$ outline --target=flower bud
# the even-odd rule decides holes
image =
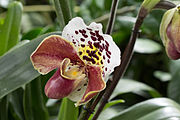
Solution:
[[[143,8],[148,12],[149,12],[161,1],[159,0],[144,0],[141,6]]]
[[[164,14],[164,15],[161,22],[160,29],[160,36],[166,49],[166,50],[168,57],[175,60],[180,58],[180,6],[177,7],[169,10]]]

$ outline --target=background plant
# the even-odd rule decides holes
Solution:
[[[80,16],[88,23],[94,21],[101,22],[106,31],[112,0],[71,0],[67,1],[59,0],[38,0],[20,0],[19,2],[15,2],[12,0],[0,0],[0,50],[1,54],[0,61],[0,120],[22,120],[26,119],[35,120],[55,119],[66,120],[74,120],[78,119],[80,112],[83,111],[83,107],[75,108],[72,102],[65,98],[62,100],[53,100],[46,97],[43,92],[45,83],[53,73],[53,72],[45,76],[40,76],[33,68],[30,62],[29,57],[30,55],[42,40],[42,39],[51,34],[61,34],[62,27],[69,21],[71,17]],[[124,120],[135,119],[147,120],[166,119],[166,120],[175,118],[180,119],[179,97],[180,91],[179,70],[180,68],[179,61],[172,61],[168,59],[159,36],[159,27],[162,16],[165,10],[154,10],[145,19],[141,29],[141,33],[135,44],[134,53],[131,63],[124,75],[124,78],[120,80],[108,103],[99,117],[100,120],[109,119],[115,120],[120,119]],[[143,1],[133,0],[119,0],[117,15],[112,33],[113,39],[120,48],[123,53],[131,34],[133,25],[135,22],[138,11],[140,6]],[[172,1],[171,2],[177,3],[180,1]],[[62,8],[55,12],[58,8]],[[54,1],[56,6],[54,7]]]

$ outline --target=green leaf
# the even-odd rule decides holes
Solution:
[[[3,20],[5,19],[0,17],[0,30],[1,30],[5,20]]]
[[[107,117],[104,117],[104,114],[108,114],[108,116],[111,116],[112,115],[113,117],[114,113],[112,113],[114,111],[111,109],[111,107],[120,103],[124,103],[125,101],[121,99],[120,100],[113,100],[113,101],[108,102],[103,109],[102,115],[101,113],[99,118],[100,118],[100,120],[102,119],[102,120],[106,120],[107,119]],[[91,114],[88,120],[92,120],[94,114]],[[97,111],[99,104],[97,105],[97,107],[95,108],[95,111]],[[108,113],[106,113],[108,111]],[[110,110],[110,111],[109,110]],[[112,110],[112,111],[111,110]],[[112,114],[111,113],[112,113]],[[105,116],[106,116],[106,115]]]
[[[68,23],[71,19],[72,17],[70,5],[69,0],[53,0],[55,8],[56,13],[58,20],[59,24],[60,22],[60,27],[61,29],[65,27],[66,23],[67,25]]]
[[[34,39],[40,35],[41,35],[51,32],[55,31],[56,30],[52,27],[54,26],[47,26],[43,28],[40,27],[36,28],[35,28],[31,30],[23,35],[21,40],[30,40]]]
[[[15,2],[17,1],[13,2],[9,5],[9,6],[6,19],[5,18],[5,22],[1,29],[0,34],[0,56],[2,55],[8,50],[18,43],[19,39],[20,26],[22,14],[22,4],[19,2]]]
[[[109,120],[131,120],[133,117],[133,120],[163,120],[169,118],[167,119],[174,118],[180,118],[180,108],[179,104],[178,104],[171,100],[166,98],[158,98],[154,99],[148,100],[144,102],[142,102],[131,107],[121,112],[114,117]]]
[[[1,99],[0,100],[0,120],[8,120],[8,104],[9,106],[8,101],[8,97],[7,96]]]
[[[42,28],[36,28],[34,29],[33,29],[25,34],[23,35],[22,40],[31,40],[35,38],[42,32]]]
[[[180,75],[180,60],[176,60],[178,61],[171,61],[170,68],[171,68],[170,70],[172,77],[172,78],[169,84],[168,85],[168,97],[169,97],[179,103],[180,103],[180,97],[179,99],[180,94],[179,90],[180,92],[180,79],[179,81]]]
[[[134,80],[126,79],[121,79],[117,86],[116,87],[112,95],[111,94],[111,99],[112,99],[118,95],[131,92],[136,92],[136,93],[140,91],[147,91],[155,93],[157,96],[161,96],[156,90],[149,86],[145,84]]]
[[[111,120],[109,119],[115,116],[120,112],[118,111],[112,107],[109,108],[103,111],[102,112],[99,117],[98,120]],[[89,120],[91,120],[90,118]],[[92,117],[93,119],[93,116]]]
[[[41,81],[42,80],[41,77],[39,77],[37,78],[27,85],[26,86],[24,96],[24,111],[26,120],[49,120],[49,117],[47,109],[45,106],[45,104],[43,98],[42,92]]]
[[[62,11],[65,23],[65,24],[69,24],[67,23],[72,19],[72,15],[70,5],[70,1],[68,0],[59,0],[59,2],[61,6]]]
[[[105,10],[110,10],[111,8],[112,0],[104,0],[104,4]]]
[[[19,2],[15,2],[17,1],[13,2],[14,6],[14,11],[13,15],[14,14],[11,25],[11,30],[9,36],[7,50],[8,50],[18,43],[20,39],[20,34],[21,24],[21,20],[22,16],[23,8],[22,4]]]
[[[9,97],[9,107],[11,114],[13,118],[13,120],[24,120],[25,118],[24,119],[23,104],[23,90],[24,89],[20,88],[18,89],[15,91],[14,91],[8,95]]]
[[[125,101],[121,99],[119,100],[114,100],[107,103],[103,109],[102,115],[101,113],[99,119],[100,117],[100,120],[102,119],[103,120],[107,119],[106,115],[108,114],[108,117],[112,116],[110,117],[114,116],[115,113],[114,112],[112,108],[111,110],[111,106],[112,106],[116,105],[120,103],[124,103]],[[88,120],[92,120],[94,114],[91,114]],[[99,104],[98,105],[95,109],[95,111],[97,111]],[[117,115],[117,112],[116,113]]]
[[[180,97],[179,99],[180,94],[179,90],[180,92],[180,79],[179,81],[180,75],[180,71],[177,71],[175,75],[174,73],[174,76],[173,76],[171,81],[170,82],[168,86],[168,97],[169,97],[179,103],[180,103]]]
[[[138,40],[136,41],[134,51],[138,53],[151,54],[160,52],[162,48],[161,45],[156,42],[155,42],[151,40],[142,38],[138,38],[140,39],[136,39]]]
[[[141,6],[141,9],[147,12],[149,12],[161,1],[159,0],[144,0]]]
[[[155,77],[159,79],[163,82],[167,82],[167,81],[171,80],[172,77],[170,73],[165,72],[161,71],[155,71],[154,74]]]
[[[60,23],[60,27],[61,31],[65,26],[65,23],[63,14],[62,9],[60,3],[60,1],[58,0],[53,0],[54,6],[55,6],[55,10],[57,17],[59,25]]]
[[[74,103],[67,98],[64,98],[61,104],[60,111],[59,110],[58,120],[77,120],[78,116],[78,107],[75,107]]]
[[[78,1],[70,0],[69,0],[70,8],[72,15],[73,18],[74,16],[75,18],[76,14],[74,9],[77,2]]]
[[[175,73],[176,74],[177,71],[179,71],[180,67],[180,59],[178,60],[171,60],[170,63],[169,68],[170,66],[170,72],[173,77]]]
[[[178,0],[172,0],[170,1],[177,5],[179,5],[180,3],[180,1]]]
[[[41,36],[29,42],[22,46],[18,47],[12,51],[7,52],[4,56],[0,57],[0,98],[1,98],[9,93],[25,84],[29,83],[31,81],[40,75],[33,67],[30,60],[30,56],[31,54],[36,48],[43,39],[48,36],[56,34],[58,35],[62,34],[59,32],[52,32],[54,33],[49,33]]]
[[[125,101],[121,99],[120,100],[116,100],[108,102],[105,106],[103,110],[104,110],[110,107],[119,103],[124,103]]]
[[[30,42],[30,40],[25,40],[21,41],[15,46],[8,51],[7,50],[6,54],[10,52],[11,52],[17,48],[18,48]]]
[[[104,0],[96,0],[95,2],[98,7],[102,9],[104,8]]]
[[[41,35],[52,32],[56,31],[55,26],[53,26],[49,25],[49,26],[44,27],[42,30],[39,35]]]

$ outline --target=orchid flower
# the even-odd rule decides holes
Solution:
[[[180,59],[180,5],[178,5],[174,8],[168,10],[168,12],[167,10],[163,16],[160,27],[160,36],[166,49],[166,52],[169,58],[175,60]]]
[[[116,66],[120,65],[120,50],[113,41],[112,36],[102,33],[102,25],[94,22],[87,26],[84,22],[80,17],[76,17],[71,20],[64,28],[61,36],[56,35],[52,35],[44,39],[37,48],[32,54],[30,58],[35,69],[37,69],[40,74],[46,74],[55,69],[58,69],[54,74],[49,80],[46,84],[45,89],[45,94],[50,98],[56,99],[60,99],[64,97],[67,97],[73,101],[76,101],[76,106],[87,103],[92,98],[99,92],[103,90],[107,86],[104,80],[107,76],[111,74]]]

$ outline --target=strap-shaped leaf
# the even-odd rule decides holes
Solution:
[[[78,108],[79,107],[75,107],[74,103],[67,98],[64,98],[61,103],[60,112],[59,110],[58,120],[77,120],[78,116],[78,111],[79,113]]]
[[[148,100],[147,101],[137,104],[119,113],[119,114],[109,120],[132,120],[130,119],[137,120],[164,120],[168,118],[168,119],[173,118],[180,118],[180,108],[179,104],[178,104],[171,100],[166,98],[158,98],[154,99]]]
[[[14,91],[10,94],[6,95],[9,97],[9,109],[12,116],[12,118],[10,119],[17,120],[24,120],[25,118],[24,119],[23,106],[23,88],[20,88]]]
[[[67,23],[71,20],[72,16],[71,10],[70,7],[70,0],[59,0],[62,10],[62,11],[64,18],[65,24],[69,24]]]
[[[61,29],[65,27],[66,23],[67,25],[68,23],[72,17],[72,13],[71,12],[69,0],[53,0],[55,8],[56,13],[58,20],[58,21],[60,25],[60,27]]]
[[[61,30],[65,27],[65,23],[63,14],[61,6],[59,0],[53,0],[55,8],[56,16],[57,14],[57,19],[60,25]]]
[[[179,90],[180,92],[180,82],[179,77],[180,79],[180,71],[179,73],[180,67],[180,60],[176,60],[178,61],[171,61],[170,67],[170,71],[172,76],[172,78],[168,85],[168,97],[179,103],[180,103],[180,99],[179,98],[180,94]]]
[[[130,92],[134,93],[138,93],[139,92],[140,94],[140,91],[146,91],[150,92],[150,94],[154,97],[160,97],[161,95],[153,88],[145,84],[134,80],[126,79],[120,79],[122,80],[118,83],[116,88],[111,96],[111,100],[112,99],[121,94],[130,93]]]
[[[8,98],[6,97],[4,97],[4,98],[0,100],[0,109],[1,107],[0,112],[0,120],[8,120],[8,104],[9,106],[8,102]]]
[[[47,109],[45,106],[43,98],[41,83],[42,80],[40,75],[39,77],[35,79],[30,83],[26,85],[24,96],[24,111],[26,120],[49,120],[49,117]]]
[[[54,33],[49,33],[41,36],[33,40],[32,41],[17,47],[15,49],[11,50],[4,55],[5,56],[0,57],[0,98],[1,98],[9,93],[27,83],[28,83],[40,75],[33,67],[30,60],[30,56],[31,54],[36,48],[43,39],[48,36],[54,34],[60,35],[60,32],[52,32]]]
[[[22,4],[19,2],[12,2],[9,6],[7,14],[5,21],[5,22],[2,27],[0,33],[0,56],[2,55],[8,50],[18,43],[19,39],[20,26],[22,14]]]

